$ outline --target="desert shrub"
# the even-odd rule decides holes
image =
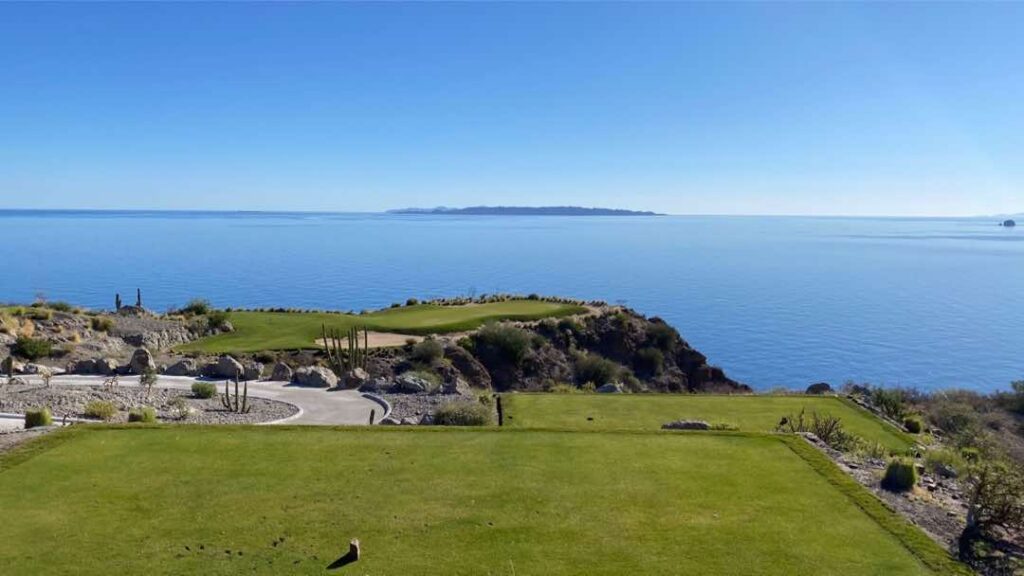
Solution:
[[[739,427],[735,425],[728,423],[720,423],[712,423],[709,429],[719,431],[738,431]]]
[[[906,458],[895,458],[890,461],[887,467],[883,478],[881,484],[884,489],[895,492],[904,492],[912,490],[917,482],[917,473],[914,460]]]
[[[441,377],[435,371],[425,369],[413,370],[408,372],[426,381],[432,385],[432,390],[436,390],[441,385],[442,381]]]
[[[1013,391],[1011,395],[1010,408],[1011,410],[1020,414],[1024,414],[1024,380],[1019,381],[1015,381],[1010,384]]]
[[[969,446],[975,444],[982,428],[980,415],[970,406],[950,399],[939,399],[927,405],[927,414],[930,421],[945,433],[951,437],[958,446]]]
[[[477,355],[486,360],[494,360],[503,361],[518,366],[523,360],[530,349],[531,339],[529,333],[511,324],[488,323],[475,334],[473,350]]]
[[[84,414],[86,417],[99,419],[105,421],[109,421],[117,414],[118,410],[116,406],[111,402],[98,400],[89,402],[84,409]]]
[[[651,322],[647,327],[646,333],[648,342],[653,346],[664,351],[669,351],[672,349],[677,337],[675,329],[663,322]]]
[[[428,338],[414,345],[411,354],[412,360],[421,363],[429,365],[443,357],[443,347],[440,342],[432,338]]]
[[[128,416],[128,422],[152,423],[156,423],[156,412],[154,408],[150,407],[143,407],[141,408],[134,408],[129,411]]]
[[[661,374],[664,366],[664,355],[662,351],[656,348],[650,347],[637,350],[634,360],[634,364],[637,370],[642,374],[655,375]]]
[[[466,402],[460,401],[447,403],[440,406],[434,411],[434,424],[449,426],[484,426],[492,423],[492,414],[490,408],[478,402]]]
[[[582,354],[577,357],[575,363],[576,377],[578,382],[585,383],[589,383],[600,386],[617,380],[622,368],[617,364],[601,356],[594,354]]]
[[[229,315],[226,311],[214,310],[206,314],[207,325],[209,329],[214,330],[219,329],[227,323]]]
[[[879,388],[872,388],[870,399],[873,405],[886,416],[895,420],[900,420],[904,413],[904,395],[902,390],[896,389]]]
[[[24,427],[27,429],[42,426],[47,426],[52,425],[52,415],[48,407],[36,410],[26,410]]]
[[[793,433],[812,433],[831,448],[844,452],[854,451],[861,441],[858,437],[846,431],[843,427],[840,419],[827,414],[820,414],[813,412],[807,417],[805,410],[801,410],[796,416],[790,415],[783,417],[777,427],[777,431]]]
[[[979,539],[998,539],[995,528],[1012,533],[1024,529],[1024,470],[1015,464],[1001,459],[985,460],[970,467],[969,473],[966,479],[966,499],[969,504],[967,525],[961,538],[961,550],[963,553],[964,545]]]
[[[855,454],[863,458],[879,460],[883,459],[889,456],[890,452],[888,448],[883,444],[877,441],[869,441],[861,439],[856,444],[853,450]]]
[[[407,306],[414,306],[419,304],[419,303],[418,299],[414,298],[408,298],[405,304]]]
[[[151,366],[146,366],[140,375],[139,380],[140,386],[146,388],[147,394],[151,393],[153,388],[156,384],[159,377],[156,370]]]
[[[182,314],[189,315],[204,315],[208,313],[212,310],[212,306],[208,300],[200,298],[194,298],[187,303],[180,311]]]
[[[52,344],[46,340],[38,339],[34,339],[28,336],[19,336],[11,350],[14,355],[33,361],[48,356],[52,355]]]
[[[94,316],[90,318],[91,328],[96,331],[109,332],[113,327],[113,320],[110,318],[98,316]]]
[[[217,393],[217,389],[215,384],[211,382],[197,382],[192,383],[191,390],[194,397],[202,399],[206,399],[214,397]]]
[[[476,398],[479,403],[489,408],[494,406],[495,401],[493,394],[485,392],[477,394]]]
[[[187,419],[190,413],[190,409],[187,401],[183,396],[178,396],[169,402],[169,407],[173,417],[179,420],[183,420]]]
[[[936,475],[942,475],[945,471],[950,470],[958,474],[966,470],[966,462],[962,456],[956,451],[950,449],[940,448],[938,449],[928,450],[924,455],[923,464],[926,471]]]
[[[53,316],[53,310],[42,308],[29,308],[23,310],[23,317],[35,320],[51,320]]]
[[[53,310],[66,313],[70,313],[74,311],[74,307],[67,302],[62,301],[58,301],[47,304],[47,307]]]
[[[258,362],[265,364],[271,364],[277,361],[277,357],[274,353],[267,351],[263,351],[255,354],[254,359]]]
[[[904,417],[903,422],[903,426],[906,431],[912,434],[920,434],[924,428],[924,424],[922,418],[918,415],[909,415]]]
[[[546,391],[550,393],[561,394],[571,394],[580,392],[580,389],[571,384],[563,382],[555,382],[548,386]]]

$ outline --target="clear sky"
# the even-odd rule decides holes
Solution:
[[[782,4],[19,4],[0,6],[0,208],[252,209],[372,211],[404,206],[577,204],[647,209],[676,213],[962,215],[1024,211],[1024,3]]]

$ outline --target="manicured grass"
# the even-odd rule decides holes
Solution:
[[[880,442],[891,450],[901,452],[912,446],[914,442],[907,434],[880,420],[844,399],[824,396],[704,395],[639,394],[633,395],[582,394],[504,394],[503,399],[506,426],[525,428],[575,428],[587,430],[658,430],[662,424],[679,419],[705,420],[710,423],[728,423],[743,431],[762,432],[774,430],[782,417],[790,414],[795,415],[803,408],[809,417],[811,412],[827,413],[839,418],[847,430],[868,440]]]
[[[868,508],[815,468],[831,465],[793,450],[794,438],[764,435],[697,433],[616,433],[555,431],[424,429],[351,429],[240,427],[180,427],[102,428],[78,427],[43,440],[43,447],[0,459],[0,507],[8,521],[0,522],[0,565],[10,574],[318,574],[346,551],[350,537],[362,540],[363,559],[338,573],[444,575],[514,574],[903,575],[950,573],[925,567],[943,565],[944,556],[934,543],[912,539],[919,533],[854,486],[853,496],[867,499]]]
[[[428,304],[391,308],[360,315],[319,313],[232,312],[229,317],[235,332],[217,335],[181,346],[179,350],[184,352],[193,351],[216,353],[315,348],[322,332],[323,325],[345,332],[353,326],[376,331],[415,334],[445,333],[474,329],[488,321],[509,319],[528,320],[576,314],[586,311],[584,307],[573,305],[523,299],[490,303],[453,306],[443,306]]]

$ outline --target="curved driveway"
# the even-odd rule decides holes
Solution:
[[[301,413],[270,424],[349,425],[368,425],[371,410],[375,410],[377,422],[382,418],[383,407],[354,390],[330,390],[295,386],[285,382],[265,381],[249,381],[248,394],[254,397],[285,402],[297,406]],[[51,385],[101,385],[107,378],[100,376],[62,375],[52,377]],[[189,390],[196,380],[190,377],[166,376],[160,375],[156,388]],[[123,376],[118,380],[121,386],[138,386],[138,376]],[[38,377],[23,375],[19,378],[38,381]],[[210,380],[222,386],[224,380]]]

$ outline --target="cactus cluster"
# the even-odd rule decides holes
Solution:
[[[346,338],[346,349],[342,350],[341,339],[341,331],[333,329],[329,330],[322,323],[323,346],[329,365],[334,372],[340,376],[358,368],[367,369],[368,347],[368,330],[362,326],[362,344],[359,337],[360,328],[354,327],[349,328]]]
[[[244,382],[241,397],[239,394],[239,380],[237,376],[234,379],[234,391],[233,396],[229,390],[229,382],[225,380],[225,388],[224,393],[221,398],[222,404],[228,411],[240,414],[246,414],[250,412],[252,407],[247,402],[247,381]]]

